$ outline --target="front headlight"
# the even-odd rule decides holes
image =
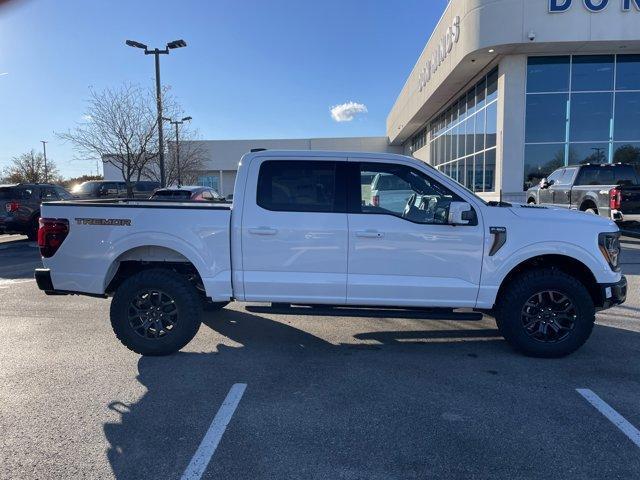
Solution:
[[[599,247],[601,252],[613,271],[617,272],[620,271],[619,261],[620,251],[620,232],[610,232],[606,233],[600,233],[598,238],[599,242]]]

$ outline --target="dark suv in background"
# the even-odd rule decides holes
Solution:
[[[62,187],[50,184],[10,184],[8,185],[0,185],[0,234],[20,234],[27,235],[31,241],[37,239],[38,224],[40,213],[40,206],[42,202],[47,201],[68,200],[74,197]]]
[[[531,188],[527,192],[527,203],[532,204],[552,206],[577,210],[606,217],[619,222],[624,221],[640,221],[640,176],[638,172],[638,166],[629,164],[587,164],[563,167],[556,170],[536,186]]]

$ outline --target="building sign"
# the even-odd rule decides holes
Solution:
[[[640,0],[549,0],[549,13],[561,13],[569,10],[574,3],[583,3],[584,7],[591,12],[600,12],[606,9],[611,3],[619,3],[621,7],[622,11],[630,11],[634,6],[637,11],[640,11]]]
[[[418,76],[419,90],[421,92],[444,61],[452,50],[454,45],[458,42],[460,34],[460,17],[456,16],[452,24],[447,29],[440,41],[437,47],[432,53],[421,69]]]

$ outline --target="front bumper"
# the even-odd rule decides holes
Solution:
[[[626,301],[627,291],[627,280],[624,274],[619,282],[611,284],[600,284],[600,289],[602,301],[602,305],[597,309],[602,310],[607,309],[623,303]]]

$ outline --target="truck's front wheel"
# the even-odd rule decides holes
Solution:
[[[197,291],[185,277],[175,272],[164,269],[154,269],[140,272],[128,278],[119,286],[114,295],[110,312],[112,327],[119,340],[130,350],[143,355],[168,355],[180,350],[195,336],[200,326],[201,302]]]
[[[523,273],[512,279],[498,298],[495,313],[499,330],[512,347],[529,356],[553,358],[565,356],[572,353],[583,345],[591,334],[595,319],[595,310],[593,300],[584,285],[573,277],[559,270],[551,268],[543,268]]]

